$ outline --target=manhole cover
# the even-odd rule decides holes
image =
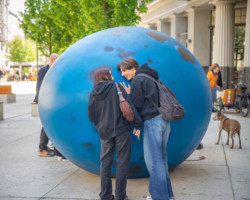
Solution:
[[[190,156],[185,160],[188,161],[198,161],[206,159],[205,158],[205,156],[195,154],[191,154],[191,156]]]

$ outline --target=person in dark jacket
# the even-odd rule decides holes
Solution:
[[[44,78],[46,74],[52,65],[56,60],[59,56],[58,54],[54,53],[50,55],[49,62],[46,66],[42,67],[38,72],[37,80],[36,91],[36,95],[34,101],[34,102],[38,103],[38,100],[40,88],[42,84]],[[54,152],[49,150],[49,148],[47,147],[48,141],[49,143],[49,139],[47,136],[46,132],[45,132],[43,127],[42,126],[40,137],[39,150],[38,155],[42,157],[54,156]]]
[[[222,80],[221,71],[219,71],[218,74],[217,84],[221,89],[223,87]]]
[[[90,121],[93,122],[99,134],[101,142],[101,167],[100,171],[101,181],[101,189],[100,196],[102,200],[107,200],[114,199],[112,192],[111,170],[115,148],[117,152],[116,159],[116,183],[115,200],[124,200],[128,199],[126,195],[126,189],[128,166],[130,158],[131,147],[130,128],[129,122],[124,118],[120,107],[118,94],[111,72],[108,68],[95,70],[95,83],[89,98],[88,111]],[[129,96],[120,84],[118,84],[125,99],[129,102],[134,113],[134,118],[133,125],[135,128],[133,133],[139,136],[140,132],[140,126],[142,125],[142,121],[131,101]]]
[[[138,76],[136,75],[143,73],[149,75],[158,81],[159,76],[157,72],[153,68],[149,67],[146,63],[139,67],[138,63],[134,58],[129,57],[121,61],[117,66],[118,70],[122,72],[122,76],[123,76],[129,80],[132,80],[131,85],[131,90],[123,83],[124,88],[130,95],[131,99],[137,110],[144,122],[144,131],[143,140],[144,156],[145,162],[150,175],[149,186],[149,191],[151,196],[148,196],[147,199],[162,200],[166,200],[173,199],[173,194],[172,187],[168,170],[167,147],[168,140],[170,133],[170,122],[163,119],[159,112],[152,102],[156,105],[160,105],[159,98],[159,91],[158,87],[155,82],[146,77]]]

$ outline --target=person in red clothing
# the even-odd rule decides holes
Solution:
[[[212,96],[212,111],[215,111],[213,105],[214,107],[215,96],[216,98],[216,92],[217,90],[221,90],[221,88],[217,83],[218,75],[220,71],[219,65],[215,63],[215,64],[212,65],[211,70],[209,70],[208,74],[207,72],[207,77],[210,85]]]

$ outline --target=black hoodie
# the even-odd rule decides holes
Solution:
[[[157,71],[150,67],[145,63],[140,67],[137,70],[131,84],[131,94],[130,94],[132,101],[134,104],[138,112],[144,121],[147,120],[151,119],[160,114],[157,109],[150,101],[152,101],[157,105],[159,105],[159,92],[156,83],[149,79],[145,77],[137,76],[138,74],[143,73],[147,74],[151,76],[157,80],[159,77]]]
[[[128,121],[124,118],[120,109],[119,102],[119,98],[117,92],[116,84],[112,81],[105,81],[94,85],[94,86],[89,98],[88,111],[90,121],[93,122],[99,134],[100,138],[104,140],[109,139],[113,137],[121,135],[123,133],[130,131],[130,126]],[[142,121],[133,104],[129,96],[126,92],[123,87],[118,84],[122,92],[124,97],[130,104],[134,112],[135,118],[133,124],[137,129],[142,125]]]

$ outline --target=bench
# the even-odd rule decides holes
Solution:
[[[16,102],[16,95],[12,93],[12,89],[11,85],[0,85],[0,101],[2,101],[4,103],[9,103]]]
[[[0,101],[0,120],[3,120],[3,102]]]

